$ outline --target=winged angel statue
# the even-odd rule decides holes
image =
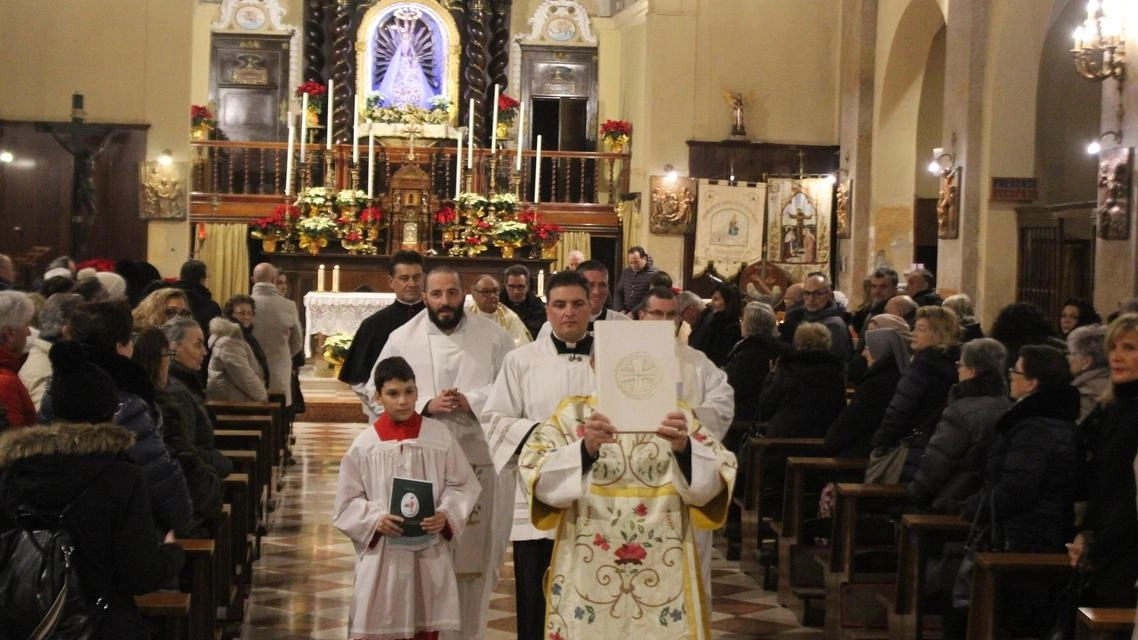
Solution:
[[[750,91],[745,97],[741,92],[734,92],[724,89],[722,92],[725,102],[733,109],[733,120],[731,134],[732,138],[746,138],[746,131],[744,123],[743,108],[753,100],[754,90]]]
[[[374,38],[375,64],[375,78],[379,80],[376,90],[387,98],[387,105],[396,107],[411,106],[430,108],[430,99],[439,93],[441,82],[436,66],[436,56],[432,31],[422,20],[421,10],[411,6],[405,6],[396,10],[385,23],[376,29]]]

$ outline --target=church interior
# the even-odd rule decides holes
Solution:
[[[1132,198],[1138,95],[1123,34],[1138,30],[1138,1],[1086,0],[191,0],[0,2],[0,165],[0,253],[13,257],[16,289],[31,289],[53,257],[146,261],[170,279],[189,258],[205,262],[216,301],[247,292],[254,264],[271,261],[286,277],[306,334],[305,396],[310,410],[293,426],[292,466],[256,462],[274,509],[250,518],[258,557],[209,589],[219,609],[237,600],[238,615],[159,614],[175,620],[170,637],[345,638],[353,547],[329,522],[339,458],[363,424],[355,396],[330,374],[323,338],[353,331],[373,308],[356,301],[390,292],[386,260],[399,249],[457,269],[468,289],[477,275],[524,263],[538,293],[575,250],[608,266],[614,288],[632,247],[640,247],[676,287],[709,299],[719,283],[730,281],[753,300],[774,300],[810,272],[825,272],[851,312],[869,300],[868,277],[875,269],[930,270],[939,296],[967,293],[985,330],[1009,303],[1029,302],[1054,319],[1072,296],[1089,300],[1104,317],[1138,292],[1138,199]],[[928,638],[912,584],[895,578],[923,560],[890,547],[888,570],[878,570],[874,549],[832,539],[824,550],[792,551],[806,536],[783,528],[772,549],[761,550],[765,518],[749,488],[732,530],[717,534],[710,621],[715,638]],[[486,639],[515,637],[510,569],[492,598]],[[890,496],[870,492],[839,503],[854,510]],[[998,638],[992,630],[969,629],[968,638]],[[781,520],[806,517],[784,504]]]

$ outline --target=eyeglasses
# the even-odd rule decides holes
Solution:
[[[164,310],[164,314],[167,319],[172,319],[175,317],[188,317],[192,315],[191,311],[184,308],[168,307]]]
[[[473,292],[484,296],[496,296],[500,294],[500,288],[488,288],[484,289],[475,289]]]
[[[1008,371],[1009,376],[1012,375],[1019,375],[1027,377],[1026,376],[1026,372],[1013,368],[1009,368]]]
[[[803,295],[806,297],[819,297],[824,296],[830,293],[830,290],[824,289],[825,290],[811,291],[803,291]]]

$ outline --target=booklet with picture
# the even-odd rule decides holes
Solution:
[[[422,527],[422,520],[435,514],[432,482],[395,476],[392,481],[390,513],[405,518],[401,525],[403,532],[401,537],[391,537],[387,539],[388,546],[412,550],[426,548],[437,541],[437,534],[426,533]]]

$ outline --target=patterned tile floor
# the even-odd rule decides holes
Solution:
[[[269,534],[262,539],[262,556],[255,566],[254,584],[242,633],[242,639],[301,640],[340,640],[346,637],[348,604],[352,590],[353,549],[351,544],[330,524],[339,460],[363,424],[324,424],[299,422],[295,426],[296,443],[294,450],[296,465],[288,469],[275,511],[271,514]],[[717,552],[713,567],[712,625],[715,639],[772,638],[813,640],[822,638],[821,630],[800,628],[791,612],[776,605],[774,593],[762,591],[752,578],[738,571],[737,563],[724,561]],[[490,605],[492,613],[486,640],[505,640],[515,638],[515,627],[512,567],[508,556],[502,579]]]

